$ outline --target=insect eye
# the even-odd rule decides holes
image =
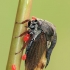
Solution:
[[[30,26],[31,22],[30,20],[28,23],[28,28]]]
[[[37,22],[37,20],[33,20],[36,22]]]

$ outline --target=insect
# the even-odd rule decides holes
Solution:
[[[18,53],[22,51],[25,47],[26,46],[27,46],[26,49],[26,53],[27,57],[25,61],[25,66],[26,70],[37,70],[37,68],[43,69],[45,66],[46,68],[49,63],[51,54],[54,47],[57,41],[57,37],[56,30],[55,26],[51,23],[45,20],[33,17],[32,16],[32,20],[28,19],[25,20],[21,23],[19,24],[23,24],[27,22],[28,22],[28,24],[27,28],[29,28],[26,32],[22,33],[19,37],[24,36],[22,35],[26,35],[24,37],[25,44],[24,45]],[[43,62],[43,59],[44,59],[45,62]],[[43,56],[44,58],[42,58]]]

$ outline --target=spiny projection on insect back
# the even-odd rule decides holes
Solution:
[[[31,20],[29,19],[27,19],[20,23],[20,24],[24,24],[24,23],[28,22],[28,24],[27,28],[30,28],[25,32],[24,32],[17,37],[22,37],[23,35],[23,41],[26,43],[24,45],[19,52],[15,53],[17,54],[22,51],[25,47],[26,45],[26,50],[25,54],[27,55],[24,55],[23,59],[27,59],[25,61],[25,69],[28,70],[34,70],[43,69],[45,66],[46,68],[49,63],[51,54],[54,47],[56,43],[57,39],[56,29],[54,25],[51,23],[45,20],[34,17],[33,16]],[[48,45],[48,44],[50,44],[49,48]],[[19,24],[18,21],[17,24]]]

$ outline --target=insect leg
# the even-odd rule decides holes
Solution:
[[[28,19],[27,19],[22,22],[21,23],[17,22],[15,23],[18,24],[23,24],[32,20]]]
[[[22,37],[24,34],[29,33],[29,31],[25,31],[27,32],[24,32],[18,36],[14,38]]]
[[[32,38],[31,36],[28,41],[24,44],[20,51],[14,54],[17,54],[24,50],[26,46],[26,44],[27,46]]]
[[[30,39],[23,45],[23,46],[19,52],[15,53],[16,54],[17,54],[24,50],[27,44],[29,43]]]
[[[23,50],[25,49],[26,44],[24,44],[24,45],[19,52],[15,53],[15,55],[19,53]]]

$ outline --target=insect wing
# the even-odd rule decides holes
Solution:
[[[47,44],[46,37],[44,33],[40,33],[32,43],[27,54],[27,58],[25,62],[26,66],[26,68],[29,68],[26,70],[34,70],[34,69],[37,65],[41,58],[41,57],[46,49],[47,47],[46,48]],[[29,47],[28,45],[27,47]],[[26,52],[27,52],[27,51],[26,50]]]

